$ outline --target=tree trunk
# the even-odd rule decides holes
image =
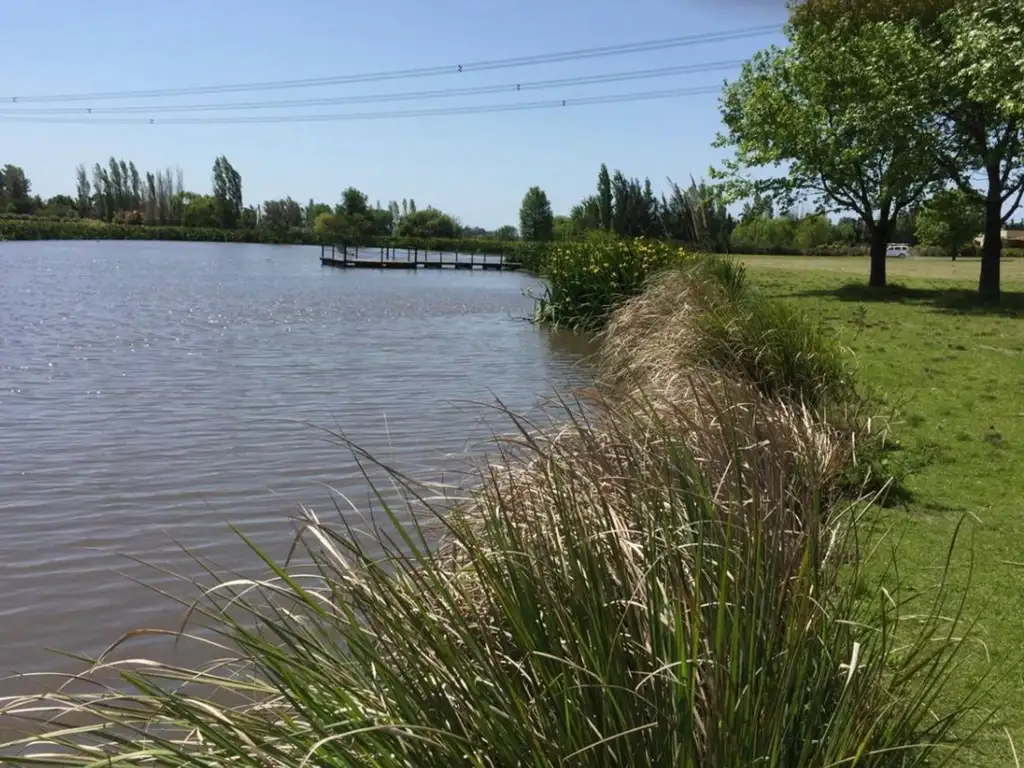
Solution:
[[[998,302],[1000,298],[1000,263],[1002,247],[1002,189],[1000,164],[997,163],[987,169],[988,181],[988,191],[985,203],[985,227],[981,258],[981,266],[978,291],[982,299],[991,302]]]
[[[886,254],[888,242],[889,226],[881,224],[877,224],[870,229],[870,268],[869,287],[883,288],[887,285],[886,268]]]

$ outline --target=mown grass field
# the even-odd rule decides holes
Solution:
[[[912,495],[907,502],[884,511],[884,519],[893,524],[892,536],[902,583],[908,588],[922,591],[938,582],[958,521],[967,520],[956,550],[954,583],[961,587],[970,579],[967,612],[979,620],[969,660],[957,673],[956,686],[965,691],[988,671],[995,686],[991,698],[1001,709],[982,740],[985,765],[1013,765],[1007,730],[1024,761],[1024,319],[1024,261],[1003,261],[1004,302],[998,309],[979,306],[974,299],[978,261],[891,260],[889,266],[890,289],[879,293],[865,289],[868,266],[865,258],[742,257],[753,279],[776,297],[792,299],[836,331],[855,354],[862,381],[882,390],[891,402],[899,404],[901,417],[894,426],[894,437],[903,445],[893,458],[911,471],[905,483]]]

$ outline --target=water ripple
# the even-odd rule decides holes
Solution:
[[[287,552],[293,514],[301,503],[332,510],[331,487],[364,505],[369,492],[350,454],[325,430],[336,430],[387,460],[426,477],[463,463],[456,457],[489,435],[497,421],[485,405],[498,395],[511,408],[528,412],[553,390],[586,381],[578,362],[586,347],[519,321],[532,307],[522,292],[536,282],[524,276],[491,272],[347,272],[320,268],[315,248],[129,243],[0,243],[0,513],[0,668],[26,672],[67,666],[42,649],[51,647],[96,654],[127,628],[173,623],[180,613],[115,570],[170,590],[175,582],[117,554],[198,576],[178,544],[233,569],[254,563],[227,523],[238,525],[278,556]]]

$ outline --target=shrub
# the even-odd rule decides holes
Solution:
[[[687,258],[687,252],[680,247],[662,242],[641,239],[631,240],[596,235],[583,242],[558,243],[551,246],[543,272],[548,282],[544,295],[538,301],[536,315],[537,321],[578,330],[599,329],[607,320],[611,312],[620,302],[639,293],[649,278],[664,268],[681,263]]]

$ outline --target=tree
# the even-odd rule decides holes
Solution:
[[[452,239],[458,237],[460,233],[460,227],[455,218],[436,209],[429,207],[423,210],[413,211],[411,204],[409,213],[403,217],[398,226],[398,235],[403,237]]]
[[[978,287],[980,295],[997,301],[1000,291],[1001,229],[1020,206],[1024,190],[1024,84],[1020,75],[1024,60],[1024,4],[1016,0],[806,0],[795,12],[808,23],[856,37],[873,28],[892,30],[901,43],[902,75],[897,82],[916,84],[902,93],[904,99],[915,102],[914,110],[930,113],[938,139],[934,160],[946,177],[968,196],[976,194],[973,176],[982,174],[984,191],[979,196],[985,210],[984,237]],[[880,51],[870,66],[885,65],[885,51]]]
[[[331,206],[325,203],[317,203],[311,198],[304,210],[304,221],[306,226],[313,228],[320,214],[325,213],[330,214],[332,211]]]
[[[886,248],[895,219],[935,186],[941,175],[934,162],[936,141],[929,112],[922,108],[920,100],[905,95],[916,86],[905,79],[907,61],[912,31],[883,25],[867,27],[856,35],[845,36],[795,17],[785,26],[790,45],[783,49],[773,47],[759,53],[744,65],[740,77],[724,89],[720,110],[727,130],[716,141],[716,146],[733,148],[736,156],[715,174],[727,181],[724,186],[732,200],[760,193],[791,206],[800,197],[809,197],[826,210],[856,213],[870,233],[870,286],[886,285]],[[752,179],[749,170],[787,167],[786,174]]]
[[[554,232],[554,221],[551,205],[545,192],[535,185],[529,189],[523,199],[520,210],[519,219],[520,223],[519,230],[524,241],[552,241]]]
[[[571,209],[570,216],[575,231],[581,234],[591,230],[606,229],[602,223],[601,203],[597,196],[589,196]]]
[[[503,225],[497,229],[495,235],[498,240],[503,242],[514,241],[518,239],[518,232],[515,226],[509,225]]]
[[[215,196],[198,194],[186,191],[182,196],[183,209],[181,222],[184,227],[211,228],[219,226],[221,212],[219,202]]]
[[[76,169],[76,208],[79,214],[83,218],[89,217],[92,209],[91,187],[85,166],[80,164]]]
[[[288,196],[287,198],[280,200],[270,200],[263,203],[263,210],[259,225],[264,229],[279,234],[285,234],[289,229],[301,227],[303,222],[303,211],[301,205]]]
[[[828,217],[822,214],[813,214],[803,218],[797,226],[794,235],[794,243],[797,248],[805,251],[833,242],[833,226]]]
[[[241,176],[224,155],[216,158],[213,167],[213,197],[215,201],[216,210],[217,226],[227,229],[235,229],[239,224],[243,207]]]
[[[36,206],[31,196],[31,184],[22,168],[8,163],[0,171],[0,211],[6,210],[13,213],[24,214],[30,214]]]
[[[663,195],[658,207],[661,234],[674,240],[717,252],[729,251],[730,237],[736,224],[727,211],[726,202],[720,191],[703,181],[699,184],[691,176],[691,184],[685,189],[670,180],[670,192],[668,196]]]
[[[612,218],[613,202],[611,180],[607,166],[603,162],[599,170],[598,183],[598,193],[596,198],[599,227],[606,231],[611,231],[612,227]]]
[[[740,218],[741,224],[756,219],[772,219],[774,216],[774,211],[771,199],[762,195],[759,193],[755,193],[752,199],[748,200],[744,205]]]
[[[985,210],[977,196],[957,189],[940,191],[923,205],[917,217],[917,238],[921,244],[944,248],[954,262],[962,248],[983,229],[985,221]]]
[[[37,212],[40,215],[62,218],[76,218],[78,214],[77,200],[65,194],[58,194],[48,199],[45,203]]]
[[[114,201],[109,178],[107,171],[97,161],[93,168],[93,179],[94,201],[96,210],[100,219],[110,221],[115,213]]]

